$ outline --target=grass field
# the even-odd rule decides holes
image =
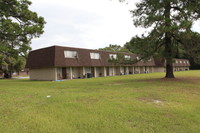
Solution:
[[[164,73],[143,74],[122,76],[100,78],[69,80],[60,82],[42,81],[16,80],[0,80],[0,133],[135,133],[200,133],[200,71],[188,71],[184,72],[175,72],[176,79],[163,79]]]

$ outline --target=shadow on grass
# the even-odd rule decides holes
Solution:
[[[200,78],[196,77],[179,77],[175,78],[159,78],[145,79],[139,79],[135,81],[140,82],[149,82],[147,83],[152,82],[153,84],[153,82],[168,83],[168,84],[173,83],[177,83],[175,82],[180,83],[185,83],[196,84],[200,84]]]

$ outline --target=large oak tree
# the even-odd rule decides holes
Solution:
[[[133,14],[134,25],[137,27],[139,26],[152,29],[147,35],[137,36],[133,37],[130,42],[125,45],[129,50],[137,54],[139,54],[144,58],[150,57],[156,54],[161,56],[165,58],[166,64],[166,78],[174,78],[173,69],[173,59],[177,54],[177,49],[184,50],[185,53],[199,62],[200,56],[200,34],[191,30],[194,23],[196,21],[200,18],[200,0],[142,0],[136,4],[136,9],[130,12]],[[120,1],[126,1],[122,0]]]
[[[0,0],[0,71],[4,72],[4,75],[9,78],[12,76],[12,72],[17,71],[19,71],[24,63],[24,59],[27,55],[27,52],[31,49],[30,46],[31,40],[36,37],[39,37],[44,31],[43,32],[45,22],[43,17],[38,16],[37,13],[34,12],[29,9],[30,4],[32,3],[28,0]]]

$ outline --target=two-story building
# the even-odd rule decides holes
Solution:
[[[125,64],[115,63],[108,61],[111,59],[118,59],[117,54],[119,53],[114,52],[98,50],[85,49],[81,48],[77,48],[57,46],[52,46],[50,47],[44,48],[36,50],[31,51],[29,54],[26,66],[29,70],[30,78],[32,80],[53,80],[72,79],[83,78],[98,77],[102,77],[120,75],[134,74],[147,73],[157,72],[161,67],[164,71],[164,66],[157,67],[155,62],[153,58],[146,61],[141,60],[136,63],[132,64]],[[138,56],[132,53],[120,53],[124,58],[128,60],[135,59],[137,60]],[[189,70],[189,64],[185,65],[186,66],[180,65],[182,66],[178,65],[173,69],[178,70]],[[183,61],[189,62],[187,59]]]

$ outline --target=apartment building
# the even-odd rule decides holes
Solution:
[[[153,59],[153,58],[146,61],[141,60],[133,64],[134,63],[127,64],[115,63],[109,60],[118,59],[118,53],[109,51],[95,50],[79,48],[66,47],[58,46],[52,46],[50,47],[44,48],[32,51],[29,54],[26,66],[26,68],[29,68],[30,80],[54,80],[75,79],[82,78],[101,77],[121,75],[134,74],[148,73],[164,71],[165,70],[164,63],[162,65],[158,65],[158,61]],[[174,68],[175,71],[182,70],[189,70],[190,65],[188,60],[181,59],[177,59],[179,62]],[[139,60],[139,58],[136,54],[130,53],[120,53],[124,58],[126,60]],[[180,63],[180,61],[183,62],[184,63]]]

